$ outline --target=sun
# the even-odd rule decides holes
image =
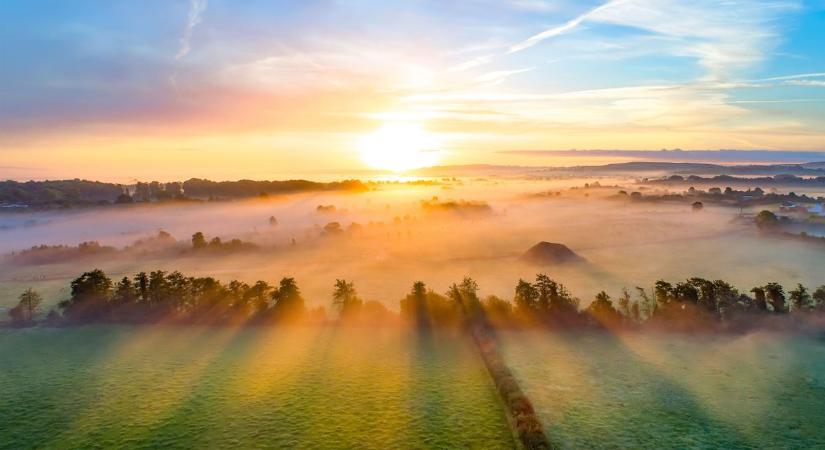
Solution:
[[[410,123],[386,123],[373,132],[361,138],[358,146],[362,160],[371,167],[377,169],[398,172],[435,165],[440,160],[439,138],[423,129],[420,124]]]

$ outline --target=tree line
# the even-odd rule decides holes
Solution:
[[[514,286],[512,301],[491,295],[481,298],[477,281],[469,277],[451,285],[443,294],[428,288],[424,282],[416,281],[410,291],[399,303],[400,318],[422,329],[465,326],[481,320],[500,326],[540,325],[561,328],[590,327],[639,327],[646,326],[676,329],[686,328],[745,327],[756,325],[761,317],[825,313],[825,284],[812,291],[800,284],[788,291],[775,281],[742,292],[726,281],[695,277],[674,283],[659,279],[649,290],[638,286],[633,295],[626,289],[615,299],[602,290],[583,309],[580,302],[562,283],[540,273],[531,281],[520,279]],[[295,278],[285,276],[275,285],[262,280],[251,284],[236,280],[224,283],[212,277],[191,277],[176,271],[155,270],[113,280],[100,269],[83,273],[70,283],[70,297],[58,303],[59,312],[50,311],[46,323],[153,323],[158,321],[225,323],[239,322],[257,324],[312,319],[325,322],[327,309],[322,306],[309,311]],[[352,280],[338,279],[334,284],[328,303],[342,321],[391,322],[394,315],[380,302],[362,300]],[[43,298],[29,288],[20,296],[18,305],[8,311],[12,323],[19,326],[34,324]]]
[[[209,180],[193,178],[182,182],[138,182],[132,187],[119,184],[75,179],[19,182],[15,181],[0,181],[0,205],[10,205],[22,208],[62,208],[86,206],[177,201],[198,201],[208,199],[231,199],[301,192],[334,191],[362,192],[369,189],[369,184],[356,180],[347,180],[331,182],[317,182],[304,180],[261,181],[245,180],[216,182]]]

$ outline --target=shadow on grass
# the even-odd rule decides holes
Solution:
[[[577,440],[575,445],[584,445],[591,448],[711,448],[744,449],[759,447],[760,443],[750,441],[737,429],[711,415],[693,393],[668,374],[642,359],[625,344],[621,338],[609,332],[588,331],[579,333],[573,332],[557,332],[556,336],[570,348],[576,348],[580,352],[586,352],[587,357],[581,359],[590,378],[597,383],[619,370],[609,361],[617,359],[623,362],[622,366],[631,368],[633,375],[646,382],[642,405],[633,405],[637,410],[619,414],[609,409],[624,408],[624,403],[608,392],[607,386],[614,384],[613,380],[607,380],[594,388],[605,397],[604,409],[596,414],[610,413],[609,420],[614,423],[598,423],[599,433],[581,433],[581,436],[590,436],[597,440],[589,442]],[[567,446],[554,433],[554,423],[540,411],[540,415],[544,416],[550,440],[561,447]],[[591,339],[597,340],[593,346]],[[554,364],[550,360],[545,364]],[[550,384],[554,380],[545,380]]]

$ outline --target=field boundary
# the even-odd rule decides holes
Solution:
[[[471,334],[486,368],[495,386],[503,405],[508,424],[518,449],[526,450],[546,450],[557,449],[550,442],[529,399],[524,393],[520,386],[498,351],[498,342],[488,327],[481,325],[474,325],[471,330]]]

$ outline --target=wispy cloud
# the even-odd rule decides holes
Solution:
[[[535,68],[522,68],[524,69],[506,70],[489,72],[481,75],[475,78],[476,82],[489,86],[497,85],[503,82],[508,78],[512,76],[533,70]]]
[[[510,47],[509,53],[515,53],[534,46],[539,43],[547,39],[567,33],[573,30],[585,21],[602,11],[613,7],[624,2],[624,0],[615,0],[606,3],[560,25],[534,35],[527,39]]]
[[[548,29],[510,47],[509,53],[516,53],[532,47],[548,39],[570,33],[588,22],[621,26],[639,30],[669,39],[672,43],[665,50],[676,56],[696,58],[708,73],[708,78],[723,78],[731,76],[733,71],[751,66],[764,59],[766,53],[777,45],[779,33],[775,26],[778,15],[801,8],[799,2],[794,0],[753,1],[749,0],[730,1],[721,6],[718,1],[705,0],[687,1],[677,0],[611,0],[560,25]]]
[[[816,73],[806,73],[789,75],[766,78],[756,81],[771,81],[790,80],[794,80],[812,78],[820,78],[825,77],[825,72],[820,72]]]
[[[207,7],[207,0],[190,0],[189,5],[189,9],[187,21],[183,35],[180,40],[180,46],[175,58],[179,60],[185,57],[190,51],[190,43],[194,29],[201,21],[202,15]]]
[[[797,86],[820,87],[825,87],[825,80],[810,80],[804,79],[806,80],[790,80],[785,83],[791,85]]]
[[[487,54],[469,60],[451,67],[447,70],[450,72],[460,72],[464,71],[484,65],[492,62],[495,56],[494,54]]]

